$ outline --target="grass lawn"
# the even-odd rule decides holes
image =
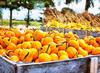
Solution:
[[[20,20],[13,20],[12,22],[14,26],[19,25],[26,25],[26,21]],[[30,26],[41,27],[42,26],[42,22],[34,21],[30,21]],[[4,26],[8,26],[9,24],[9,20],[3,20],[3,24]],[[0,26],[2,24],[0,20]]]

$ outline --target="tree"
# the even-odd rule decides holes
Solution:
[[[1,25],[3,25],[3,21],[2,14],[2,9],[0,7],[0,15]]]
[[[23,6],[23,7],[28,9],[26,21],[26,26],[27,28],[30,24],[30,9],[31,11],[34,7],[36,0],[25,0]],[[25,5],[24,6],[24,4],[25,4]]]
[[[89,11],[88,10],[91,5],[94,7],[94,5],[93,0],[85,0],[86,4],[85,2],[85,11]],[[82,0],[66,0],[66,4],[68,4],[74,1],[76,1],[76,3],[78,3]]]
[[[85,10],[88,11],[89,8],[92,4],[93,8],[94,6],[93,0],[86,0]]]
[[[26,0],[26,4],[25,2],[26,6],[23,6],[28,9],[28,11],[26,23],[27,25],[26,26],[27,28],[30,24],[29,20],[30,22],[30,12],[34,7],[36,3],[40,3],[43,2],[45,6],[45,7],[49,7],[51,6],[49,5],[54,6],[54,4],[52,0]]]
[[[16,4],[17,0],[1,0],[0,3],[0,7],[5,8],[9,8],[10,12],[10,19],[9,26],[12,27],[12,13],[13,9],[14,9],[18,8],[17,3]]]
[[[12,13],[13,9],[16,9],[21,6],[28,9],[27,19],[26,23],[27,21],[27,28],[29,24],[30,25],[29,23],[30,17],[29,13],[30,15],[30,10],[32,10],[33,9],[36,2],[43,2],[45,5],[45,7],[49,7],[50,5],[53,6],[54,4],[52,0],[0,0],[0,7],[9,8],[10,12],[10,21],[9,26],[12,27]]]

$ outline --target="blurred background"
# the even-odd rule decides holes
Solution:
[[[91,1],[90,4],[90,5],[87,6],[89,8],[87,9],[89,13],[96,15],[100,15],[100,0],[74,0],[70,1],[72,0],[52,0],[54,4],[55,5],[50,7],[53,8],[55,8],[59,11],[61,11],[63,7],[69,8],[76,12],[77,13],[82,13],[86,11],[86,7],[87,3],[88,2],[88,5],[89,3],[88,1],[90,1]],[[30,25],[39,26],[42,24],[42,19],[45,18],[44,13],[45,8],[46,10],[45,3],[46,2],[39,1],[41,2],[36,2],[34,1],[36,0],[32,0],[36,3],[34,3],[34,8],[31,9],[29,15]],[[12,15],[13,24],[16,24],[14,25],[18,24],[23,25],[21,24],[26,24],[25,21],[22,20],[27,20],[28,9],[22,6],[19,7],[14,9],[13,8]],[[9,24],[10,14],[10,9],[6,7],[7,8],[2,8],[1,6],[0,11],[0,17],[2,22],[0,22],[1,25],[7,25]],[[68,2],[70,3],[67,3]]]

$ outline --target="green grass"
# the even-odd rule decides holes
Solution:
[[[26,21],[20,20],[14,20],[12,21],[13,25],[17,26],[15,25],[26,25]],[[30,21],[30,26],[34,26],[39,27],[43,24],[42,23],[37,21]],[[8,26],[9,24],[9,20],[3,20],[3,25],[4,25]],[[1,25],[1,20],[0,23]]]

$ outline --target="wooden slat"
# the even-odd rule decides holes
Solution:
[[[90,69],[90,73],[97,73],[98,69],[98,57],[93,57],[91,58]]]

